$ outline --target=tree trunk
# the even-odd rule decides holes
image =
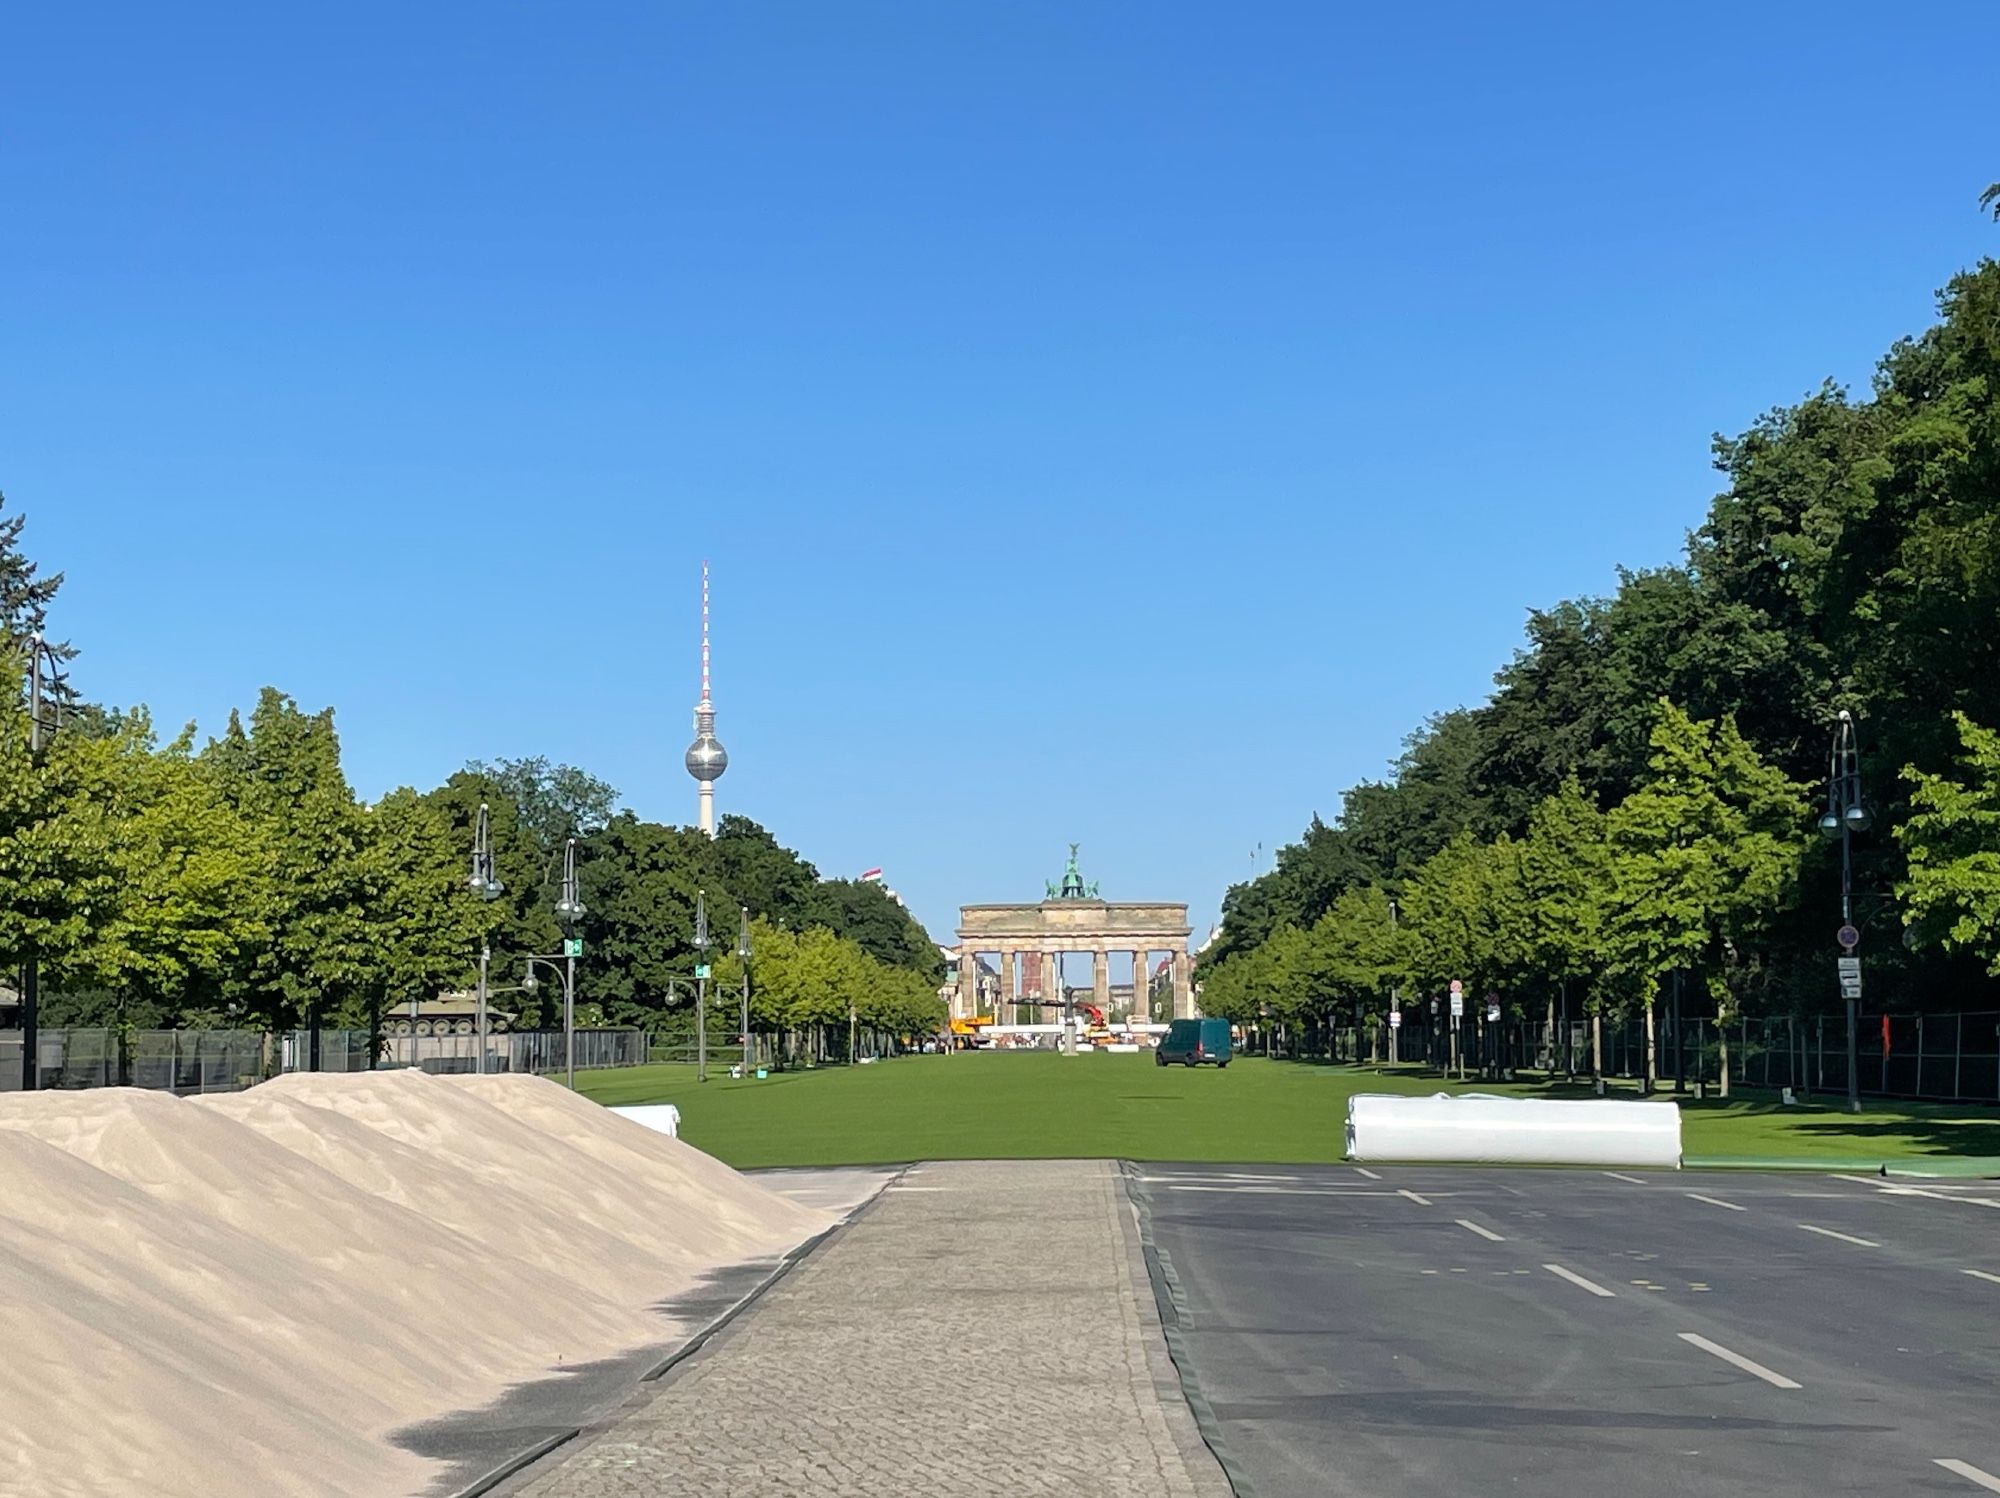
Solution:
[[[1601,1012],[1591,1015],[1591,1066],[1593,1081],[1601,1083],[1603,1075],[1603,1033]]]
[[[1726,1100],[1730,1094],[1730,1057],[1726,1019],[1719,1017],[1717,1022],[1719,1045],[1719,1081],[1720,1095]]]
[[[1542,1069],[1552,1076],[1556,1069],[1557,1039],[1557,1008],[1554,994],[1547,998],[1544,1039],[1539,1058]]]
[[[1656,1002],[1650,995],[1646,1001],[1644,1030],[1645,1038],[1644,1079],[1644,1092],[1650,1095],[1656,1088],[1658,1080],[1656,1024]]]

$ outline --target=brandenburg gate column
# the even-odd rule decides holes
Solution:
[[[1110,1003],[1109,954],[1107,948],[1099,944],[1093,951],[1093,1001],[1099,1009],[1108,1015]]]
[[[995,1024],[1010,1024],[1017,1021],[1018,1015],[1015,1002],[1017,995],[1015,953],[1011,946],[1003,946],[999,954],[1000,991],[995,1010]]]
[[[1188,952],[1177,947],[1172,954],[1173,1018],[1193,1018],[1193,1002],[1191,986],[1191,962]]]
[[[1132,953],[1134,997],[1129,1017],[1129,1023],[1145,1024],[1150,1021],[1150,997],[1149,990],[1150,968],[1150,952],[1142,950]]]
[[[969,1018],[977,1012],[977,955],[971,950],[970,941],[961,944],[958,968],[956,998],[956,1017]]]

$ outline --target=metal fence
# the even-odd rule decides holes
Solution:
[[[1315,1056],[1343,1062],[1382,1062],[1394,1059],[1445,1069],[1461,1062],[1468,1076],[1549,1071],[1579,1077],[1592,1076],[1592,1036],[1590,1022],[1487,1021],[1469,1012],[1454,1038],[1449,1025],[1409,1012],[1393,1041],[1388,1024],[1258,1034],[1252,1045],[1278,1055]],[[1725,1050],[1732,1085],[1845,1095],[1847,1080],[1847,1035],[1844,1015],[1748,1019],[1730,1023],[1725,1037],[1712,1020],[1656,1021],[1650,1072],[1664,1082],[1714,1088],[1721,1082]],[[1863,1095],[1918,1100],[2000,1103],[2000,1011],[1933,1015],[1863,1015],[1858,1023],[1859,1089]],[[1603,1021],[1601,1063],[1604,1076],[1631,1079],[1648,1074],[1649,1058],[1643,1017]]]
[[[413,1067],[431,1073],[476,1072],[478,1040],[473,1036],[379,1037],[379,1054],[366,1030],[320,1030],[316,1068],[310,1032],[295,1031],[278,1035],[242,1030],[172,1030],[120,1032],[109,1029],[46,1029],[38,1032],[38,1087],[53,1090],[128,1085],[183,1094],[239,1090],[285,1071],[349,1072]],[[562,1031],[517,1031],[489,1038],[488,1071],[552,1074],[566,1070]],[[580,1070],[640,1065],[648,1059],[647,1035],[638,1029],[575,1031],[575,1067]],[[19,1090],[23,1080],[23,1044],[21,1031],[0,1031],[0,1092]]]

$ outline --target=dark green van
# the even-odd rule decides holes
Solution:
[[[1155,1053],[1156,1065],[1178,1063],[1193,1067],[1207,1063],[1226,1068],[1231,1058],[1232,1050],[1230,1026],[1225,1019],[1178,1019],[1171,1022]]]

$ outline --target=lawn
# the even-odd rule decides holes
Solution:
[[[708,1083],[697,1084],[692,1066],[668,1065],[578,1073],[578,1091],[605,1104],[673,1102],[682,1112],[682,1136],[737,1167],[877,1163],[920,1159],[1090,1157],[1233,1162],[1331,1162],[1343,1157],[1346,1099],[1358,1092],[1426,1093],[1459,1090],[1546,1096],[1584,1096],[1585,1090],[1528,1085],[1448,1084],[1431,1075],[1239,1058],[1225,1071],[1156,1066],[1148,1055],[967,1054],[906,1057],[871,1065],[774,1074],[766,1080],[733,1080],[712,1067]],[[1781,1106],[1774,1097],[1761,1094],[1734,1100],[1683,1101],[1687,1157],[1800,1158],[1854,1165],[1955,1156],[2000,1157],[2000,1111],[1908,1103],[1869,1104],[1858,1117],[1836,1108]]]

